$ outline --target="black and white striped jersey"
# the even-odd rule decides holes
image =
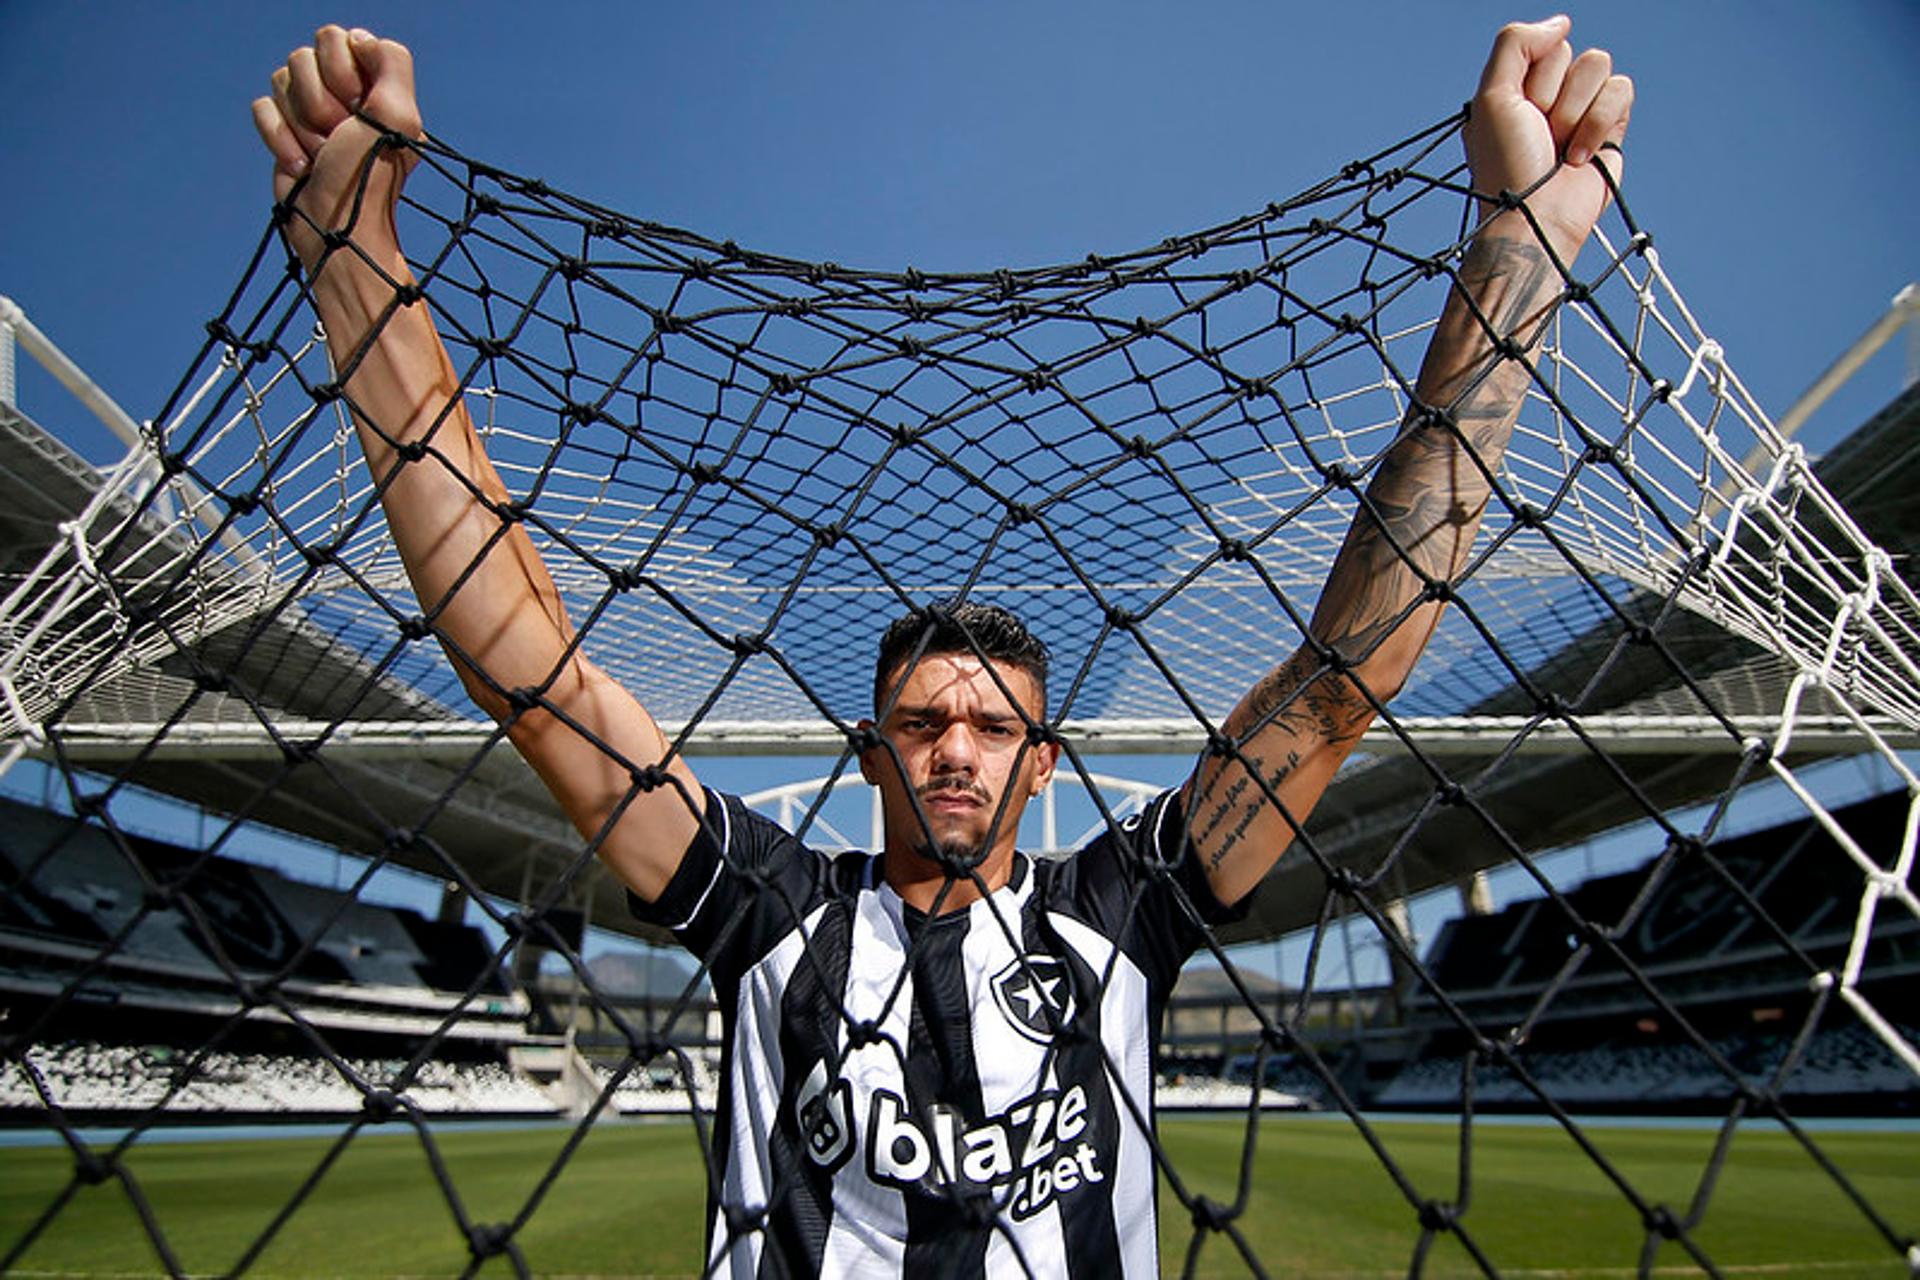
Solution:
[[[726,1024],[722,1092],[714,1129],[716,1201],[710,1226],[710,1273],[731,1276],[985,1276],[1146,1277],[1158,1275],[1151,1124],[1153,1059],[1163,1005],[1181,966],[1201,937],[1201,921],[1224,917],[1188,847],[1174,793],[1066,860],[1042,863],[1019,854],[1009,884],[968,908],[931,918],[907,906],[881,877],[878,855],[823,856],[734,798],[709,794],[708,825],[657,902],[634,907],[708,961]]]

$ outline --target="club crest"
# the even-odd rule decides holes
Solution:
[[[1009,1024],[1023,1036],[1042,1044],[1051,1043],[1057,1029],[1071,1021],[1075,1012],[1071,981],[1065,963],[1056,956],[1028,954],[1012,962],[993,977],[991,984],[994,1000]]]

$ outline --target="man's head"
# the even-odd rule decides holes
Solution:
[[[907,663],[916,655],[967,654],[986,657],[999,669],[1024,671],[1031,680],[1038,702],[1027,709],[1036,721],[1043,719],[1050,651],[1014,613],[999,606],[968,602],[913,609],[897,618],[881,636],[875,672],[874,691],[875,715],[881,714]]]
[[[1044,720],[1048,650],[1012,613],[998,607],[967,603],[912,612],[891,625],[882,637],[875,678],[876,719],[884,741],[861,754],[861,773],[882,792],[890,873],[938,878],[943,866],[980,864],[982,875],[995,884],[1010,866],[1020,817],[1028,800],[1047,785],[1057,757],[1057,745],[1029,742],[1028,726]]]

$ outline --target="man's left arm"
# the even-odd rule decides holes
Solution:
[[[1566,17],[1509,26],[1499,33],[1469,111],[1465,138],[1476,191],[1528,191],[1527,211],[1510,210],[1488,220],[1470,245],[1429,345],[1400,436],[1382,459],[1331,569],[1310,624],[1312,639],[1248,691],[1222,727],[1237,751],[1203,758],[1186,790],[1191,839],[1218,901],[1235,904],[1254,888],[1285,850],[1382,703],[1401,690],[1438,623],[1444,602],[1428,595],[1428,583],[1451,583],[1466,562],[1527,385],[1528,367],[1512,352],[1532,349],[1561,293],[1560,264],[1570,266],[1609,197],[1599,166],[1606,163],[1616,177],[1634,90],[1602,50],[1572,54]]]

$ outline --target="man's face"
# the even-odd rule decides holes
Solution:
[[[926,654],[908,673],[879,728],[894,751],[883,745],[861,755],[862,776],[881,789],[888,853],[934,849],[970,864],[985,856],[990,863],[1012,854],[1024,805],[1046,785],[1057,757],[1057,745],[1027,746],[1027,721],[1039,722],[1045,714],[1033,678],[1019,668],[984,664],[971,653]],[[1017,697],[1026,719],[1006,694]],[[895,670],[889,681],[899,683],[901,674]]]

